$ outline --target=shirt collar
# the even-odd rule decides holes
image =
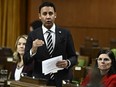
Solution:
[[[47,28],[42,25],[43,34],[44,34],[49,30]],[[55,24],[53,24],[53,25],[50,29],[54,34],[55,32]]]

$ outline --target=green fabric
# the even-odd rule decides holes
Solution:
[[[116,48],[114,48],[110,50],[114,53],[115,59],[116,57]]]
[[[83,67],[85,64],[85,60],[83,59],[78,59],[78,66],[79,66]]]
[[[72,80],[72,83],[75,84],[79,84],[79,81],[75,80]]]

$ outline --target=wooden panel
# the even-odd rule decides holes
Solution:
[[[28,0],[28,5],[27,9],[28,7],[28,12],[27,17],[28,15],[27,22],[28,25],[27,26],[28,29],[26,30],[30,31],[28,30],[29,28],[29,24],[33,21],[37,19],[39,19],[38,14],[38,7],[42,1],[43,0]]]
[[[66,26],[66,25],[69,26],[94,26],[99,27],[97,26],[104,27],[116,27],[116,10],[115,12],[116,8],[116,0],[48,0],[47,1],[51,1],[55,3],[58,15],[57,13],[57,23],[61,25]],[[31,11],[30,18],[31,16],[31,20],[36,19],[38,18],[37,11],[38,13],[37,9],[38,10],[37,8],[39,4],[43,1],[46,1],[46,0],[28,0],[30,1],[29,5],[28,5]],[[62,21],[62,20],[66,20],[67,21]]]
[[[79,51],[79,47],[83,44],[86,37],[90,37],[95,39],[99,41],[100,48],[101,47],[109,47],[110,45],[110,41],[112,38],[116,38],[116,29],[110,28],[107,29],[107,28],[102,29],[104,28],[95,28],[81,27],[70,27],[67,29],[71,29],[69,30],[71,31],[75,46],[77,51]]]
[[[56,23],[61,26],[67,28],[71,31],[74,41],[75,46],[77,51],[79,51],[80,44],[81,45],[84,41],[85,37],[91,37],[99,40],[100,45],[101,47],[105,47],[109,46],[110,40],[110,39],[115,38],[116,38],[116,0],[48,0],[47,1],[51,1],[54,2],[56,6],[57,14]],[[36,8],[41,2],[47,0],[33,0],[29,0],[30,3],[27,5],[29,6],[28,13],[29,14],[28,19],[28,24],[32,21],[39,18],[37,14],[38,12]]]
[[[116,13],[116,1],[114,0],[65,0],[59,1],[59,0],[55,3],[57,3],[58,17],[57,21],[62,25],[73,26],[81,26],[102,27],[116,27],[116,15],[115,17]],[[60,21],[62,20],[67,20],[65,21]],[[54,0],[50,0],[52,1]],[[64,15],[61,15],[62,14]]]

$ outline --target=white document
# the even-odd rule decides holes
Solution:
[[[57,62],[62,60],[62,56],[58,56],[56,57],[55,57],[42,61],[42,74],[43,72],[45,76],[46,75],[50,73],[55,73],[59,70],[62,70],[64,68],[58,68],[56,65]]]

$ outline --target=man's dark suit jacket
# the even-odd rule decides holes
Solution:
[[[47,49],[44,38],[42,30],[42,27],[39,28],[29,33],[25,49],[24,59],[24,63],[27,64],[28,64],[32,61],[34,60],[35,64],[34,62],[34,68],[33,75],[37,78],[41,78],[48,79],[49,77],[49,75],[44,76],[44,74],[42,74],[42,61],[50,58]],[[71,65],[69,67],[59,71],[55,74],[56,84],[61,84],[61,81],[64,79],[72,79],[71,69],[69,69],[77,63],[77,56],[75,50],[74,45],[71,34],[70,33],[68,30],[64,29],[61,28],[56,26],[55,34],[56,36],[55,46],[54,50],[52,54],[52,57],[55,57],[61,55],[64,57],[62,58],[66,60],[68,59],[71,63]],[[33,57],[30,57],[30,49],[32,48],[32,44],[35,39],[39,39],[44,41],[44,45],[40,47],[38,47],[37,52]],[[62,86],[57,86],[60,87]]]

